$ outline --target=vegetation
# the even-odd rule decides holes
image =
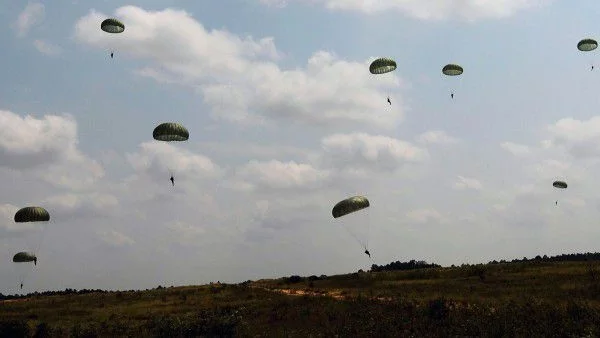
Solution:
[[[293,276],[271,280],[248,281],[237,284],[213,284],[201,286],[159,288],[142,291],[67,290],[60,292],[35,293],[24,296],[3,296],[0,305],[0,337],[32,337],[69,336],[73,337],[156,336],[162,337],[203,336],[366,336],[386,337],[391,336],[599,336],[600,329],[600,254],[578,254],[548,257],[445,268],[423,262],[391,263],[371,271],[333,276]]]

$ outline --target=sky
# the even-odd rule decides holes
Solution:
[[[0,40],[3,65],[0,69],[0,251],[0,292],[5,294],[70,288],[137,289],[301,275],[348,273],[395,261],[422,260],[447,265],[598,250],[600,207],[598,172],[600,165],[600,68],[598,50],[584,54],[575,48],[579,39],[598,38],[599,1],[533,0],[456,0],[451,7],[446,1],[275,0],[167,1],[96,1],[32,2],[0,0]],[[188,142],[160,142],[152,139],[152,129],[162,122],[179,122],[191,132]],[[334,220],[330,211],[338,201],[354,195],[365,195],[372,205],[365,211]],[[13,213],[24,206],[43,206],[52,216],[47,224],[16,224]],[[368,72],[370,62],[379,57],[393,58],[399,67],[392,73],[373,75]],[[15,252],[37,249],[38,263],[36,267],[11,262]],[[123,34],[108,34],[100,30],[101,21],[112,16],[127,26]],[[465,73],[458,77],[445,77],[440,70],[447,63],[460,63]],[[371,261],[353,235],[368,240]],[[554,180],[565,180],[570,186],[562,191],[551,186]],[[17,286],[24,265],[26,277],[22,292]],[[169,182],[170,172],[175,176],[175,187]]]

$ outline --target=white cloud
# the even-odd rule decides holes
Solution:
[[[23,117],[8,111],[0,110],[0,123],[3,127],[0,131],[0,167],[4,166],[14,170],[33,170],[36,176],[43,178],[47,182],[59,187],[67,187],[79,189],[89,185],[104,176],[104,170],[97,162],[82,154],[77,147],[77,125],[72,116],[68,115],[61,116],[47,115],[40,119],[30,116]]]
[[[19,37],[22,37],[26,35],[32,27],[42,22],[44,18],[45,14],[45,8],[42,3],[30,2],[25,8],[19,15],[14,25],[15,28]]]
[[[34,40],[33,44],[38,51],[43,54],[51,56],[55,56],[61,54],[62,50],[60,47],[49,42],[42,40]]]
[[[473,190],[481,190],[483,187],[480,181],[474,178],[470,178],[461,176],[458,176],[458,181],[454,183],[454,188],[458,190],[472,189]]]
[[[417,223],[430,223],[428,222],[442,223],[446,221],[445,217],[441,215],[438,211],[432,208],[419,208],[421,209],[412,210],[406,213],[406,217],[411,221]]]
[[[577,120],[572,118],[565,118],[558,121],[554,124],[547,127],[553,137],[550,141],[550,145],[563,147],[572,155],[579,158],[592,157],[596,157],[600,156],[600,116],[595,116],[586,121]]]
[[[199,90],[203,94],[205,102],[212,107],[211,116],[217,119],[245,123],[263,123],[280,119],[315,125],[335,125],[339,127],[350,123],[372,125],[391,129],[401,121],[403,116],[402,99],[397,97],[393,106],[386,106],[384,88],[400,87],[400,80],[392,74],[374,79],[368,71],[369,60],[354,62],[342,60],[330,52],[318,51],[311,56],[304,69],[283,70],[275,62],[281,55],[270,36],[257,41],[251,37],[241,38],[222,30],[207,31],[203,25],[183,11],[169,9],[151,12],[132,6],[118,8],[115,15],[128,23],[126,32],[117,36],[104,34],[96,28],[104,15],[93,11],[76,23],[75,32],[77,40],[99,48],[115,48],[120,53],[126,53],[138,58],[149,60],[153,64],[138,71],[137,75],[146,75],[159,81],[188,85]],[[377,111],[377,118],[373,119],[373,111]]]
[[[350,134],[336,134],[328,136],[322,140],[322,144],[325,154],[324,161],[339,169],[352,168],[366,168],[387,171],[394,171],[403,165],[409,163],[417,163],[425,161],[429,158],[429,154],[426,149],[415,146],[408,142],[381,135],[371,135],[364,133],[354,133]]]
[[[362,12],[368,14],[377,14],[387,11],[397,11],[418,19],[431,20],[439,20],[451,18],[458,18],[471,21],[486,18],[501,18],[510,16],[519,11],[540,6],[551,2],[547,0],[455,0],[451,1],[443,0],[429,0],[425,1],[417,0],[394,0],[376,1],[354,0],[258,0],[263,4],[281,8],[293,2],[323,5],[330,10],[345,10]]]
[[[417,141],[424,144],[452,144],[458,141],[456,138],[449,136],[446,132],[439,130],[435,130],[433,131],[429,131],[422,134],[417,138]]]
[[[130,246],[136,243],[135,241],[126,235],[122,233],[118,232],[114,230],[97,230],[97,234],[102,241],[107,244],[114,247],[121,247]]]
[[[530,147],[523,145],[511,142],[505,142],[501,144],[501,147],[516,156],[522,156],[527,155],[531,153]]]
[[[245,165],[237,172],[236,176],[245,181],[252,187],[259,185],[273,189],[303,189],[320,188],[322,183],[329,177],[328,171],[321,171],[308,164],[297,163],[292,161],[286,163],[275,160],[266,162],[252,161]]]

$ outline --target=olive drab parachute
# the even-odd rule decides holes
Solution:
[[[125,29],[125,25],[120,21],[116,19],[112,18],[108,18],[103,21],[102,22],[100,26],[101,30],[107,33],[114,34],[119,34],[123,33]],[[110,57],[113,58],[114,53],[115,52],[111,51]]]
[[[579,51],[588,52],[594,50],[598,47],[598,44],[596,40],[592,39],[582,39],[584,40],[579,41],[577,45],[577,47]]]
[[[103,20],[100,27],[102,31],[115,34],[122,33],[125,29],[125,27],[123,23],[118,20],[113,18]]]
[[[596,40],[588,38],[587,38],[578,42],[577,47],[578,50],[585,53],[590,52],[594,50],[598,47],[598,44]],[[594,69],[594,65],[592,60],[590,60],[591,71],[592,70]]]
[[[50,216],[47,210],[41,207],[30,206],[32,207],[25,207],[17,211],[14,216],[14,221],[18,223],[31,222],[45,222],[50,220]]]
[[[397,66],[396,61],[390,58],[378,58],[371,63],[369,67],[370,74],[379,75],[389,73],[396,70]],[[387,102],[391,105],[390,93],[388,91],[387,96]]]
[[[153,137],[155,140],[168,142],[175,141],[185,141],[189,139],[189,133],[187,129],[182,125],[178,123],[162,123],[155,128],[153,132]]]
[[[442,69],[442,73],[447,76],[453,77],[462,75],[464,71],[463,67],[457,64],[446,64]],[[451,98],[454,98],[454,90],[455,89],[451,88]]]
[[[553,182],[553,187],[557,188],[558,189],[566,189],[568,185],[567,184],[566,182],[557,180]],[[558,205],[558,200],[556,200],[555,205]]]
[[[32,262],[38,259],[37,258],[35,255],[35,254],[28,252],[19,252],[13,256],[13,262],[18,263]]]
[[[566,189],[568,185],[567,184],[566,182],[562,181],[554,181],[553,184],[554,187],[560,189]]]
[[[368,244],[370,225],[370,221],[368,211],[370,204],[369,200],[363,196],[353,196],[337,203],[332,210],[332,215],[334,219],[341,219],[340,222],[343,228],[366,250],[368,250]]]
[[[373,74],[382,74],[391,72],[395,70],[396,70],[397,66],[396,62],[392,59],[388,58],[378,58],[371,63],[369,67],[369,71]]]
[[[332,215],[335,219],[346,215],[366,208],[370,206],[370,202],[366,197],[360,196],[354,196],[339,202],[333,207],[332,211]]]

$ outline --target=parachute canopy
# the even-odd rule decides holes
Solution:
[[[101,29],[106,32],[109,33],[122,33],[125,29],[125,27],[123,23],[118,20],[113,18],[111,18],[104,20],[101,24]]]
[[[13,256],[13,262],[19,263],[26,262],[31,262],[35,260],[37,258],[36,257],[33,253],[25,252],[19,252]]]
[[[392,59],[388,58],[379,58],[375,60],[370,64],[369,69],[372,74],[382,74],[394,71],[397,67],[397,66],[396,62]]]
[[[171,142],[169,141],[184,141],[188,140],[189,136],[189,132],[183,125],[176,123],[162,123],[155,128],[153,132],[153,137],[155,140]]]
[[[556,188],[562,189],[566,189],[567,187],[567,183],[563,181],[555,181],[554,183],[553,181],[553,186]]]
[[[598,46],[598,44],[596,40],[592,39],[582,39],[584,40],[579,41],[577,45],[578,50],[586,52],[589,51],[595,50]]]
[[[334,218],[338,218],[345,215],[364,209],[370,206],[370,202],[366,197],[362,196],[355,196],[346,199],[339,202],[334,206],[332,210],[332,214]]]
[[[50,220],[50,216],[47,210],[41,207],[30,206],[32,207],[26,207],[19,210],[15,213],[14,217],[14,221],[18,223],[29,222],[41,222]]]
[[[448,64],[444,66],[442,70],[442,73],[448,76],[457,76],[462,74],[463,73],[463,69],[460,65],[454,64]]]

